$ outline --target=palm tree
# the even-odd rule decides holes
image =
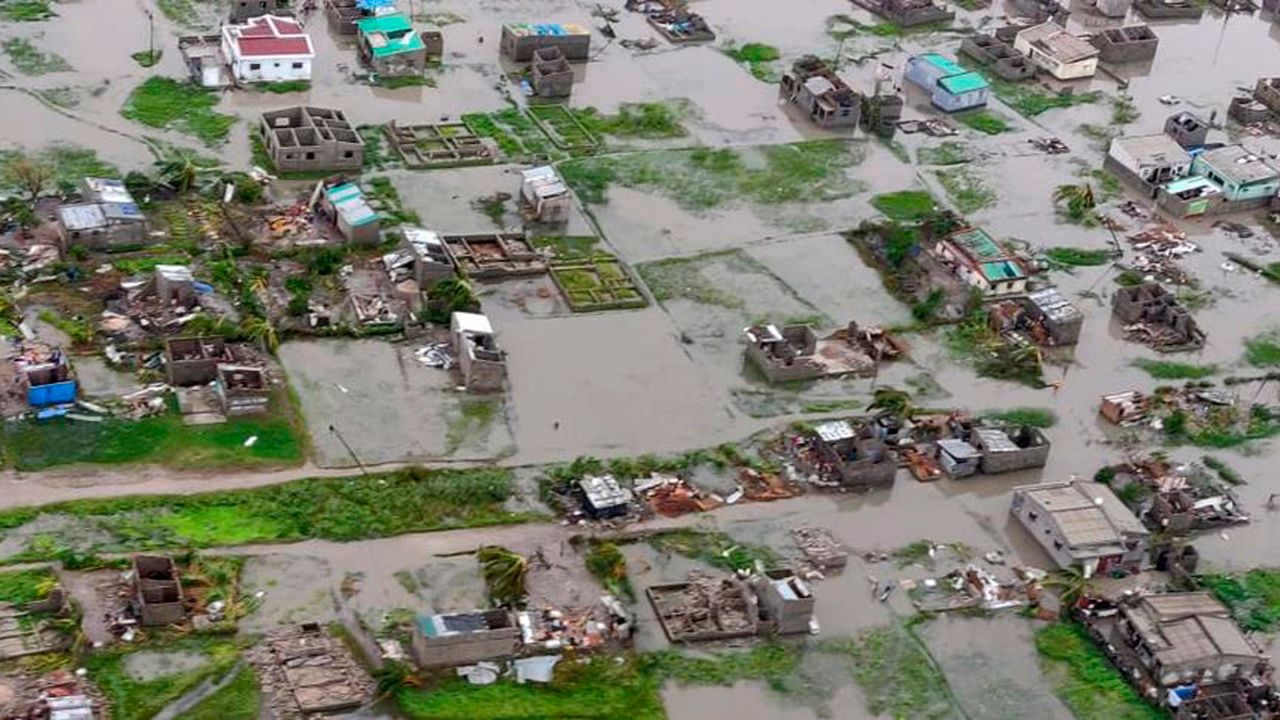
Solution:
[[[6,175],[17,185],[25,191],[29,201],[33,203],[41,196],[49,184],[53,181],[55,173],[51,165],[21,154],[8,161],[4,170]]]
[[[242,329],[246,336],[269,352],[275,352],[279,345],[279,338],[277,330],[268,318],[254,315],[246,317],[242,324]]]
[[[491,545],[480,548],[476,553],[491,600],[498,606],[513,606],[521,602],[526,594],[526,582],[528,566],[527,558],[506,548]]]
[[[157,161],[157,169],[162,182],[179,194],[184,194],[194,187],[204,169],[195,160],[193,155],[182,152],[175,152],[170,158]]]
[[[1092,579],[1086,576],[1080,567],[1073,565],[1067,568],[1056,571],[1047,577],[1041,584],[1046,588],[1052,588],[1057,590],[1060,604],[1059,614],[1063,617],[1070,616],[1070,610],[1081,597],[1092,592],[1094,588]]]
[[[903,418],[913,417],[916,411],[912,403],[909,393],[887,386],[875,387],[872,402],[867,406],[867,410],[883,410]]]
[[[1069,216],[1077,220],[1082,219],[1097,205],[1091,185],[1086,182],[1079,184],[1067,184],[1059,186],[1054,192],[1053,197],[1055,203],[1065,203]]]

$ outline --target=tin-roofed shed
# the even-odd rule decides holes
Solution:
[[[903,78],[917,85],[929,95],[932,104],[948,113],[984,106],[988,101],[990,90],[988,81],[979,73],[966,70],[953,61],[937,53],[924,53],[908,59]]]
[[[368,203],[359,187],[350,182],[328,188],[325,192],[322,208],[343,236],[352,243],[368,245],[377,243],[379,239],[380,225],[379,216]]]

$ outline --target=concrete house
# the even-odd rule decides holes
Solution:
[[[1189,683],[1223,681],[1235,678],[1253,679],[1266,657],[1249,639],[1235,622],[1229,610],[1209,592],[1182,592],[1145,595],[1133,603],[1122,604],[1108,640],[1116,648],[1121,667],[1133,667],[1158,688],[1168,688]]]
[[[1253,95],[1255,99],[1274,113],[1280,114],[1280,77],[1271,77],[1267,78],[1260,78],[1256,83]]]
[[[429,53],[421,35],[415,31],[411,20],[404,13],[389,13],[356,20],[359,53],[362,63],[379,75],[396,76],[417,75],[423,73]]]
[[[92,249],[111,249],[144,244],[148,227],[145,216],[121,180],[114,179],[84,178],[79,189],[83,202],[61,206],[57,211],[59,236],[64,248],[82,244]]]
[[[410,253],[412,265],[412,275],[418,287],[425,291],[442,279],[454,276],[454,265],[444,242],[436,232],[417,227],[402,227],[401,232],[405,238],[405,247]]]
[[[290,13],[293,0],[230,0],[230,21],[234,23],[242,23],[248,19],[265,15],[284,15]]]
[[[1106,28],[1090,37],[1091,42],[1098,48],[1100,61],[1116,64],[1149,60],[1155,57],[1159,42],[1158,38],[1149,26],[1143,24],[1116,28]]]
[[[841,486],[859,489],[867,489],[892,486],[896,477],[897,467],[885,444],[866,430],[856,430],[849,421],[832,421],[818,424],[815,428],[815,446],[819,460],[827,471],[836,478]]]
[[[509,611],[497,609],[455,613],[417,616],[413,624],[410,651],[415,663],[423,668],[451,667],[471,664],[482,661],[511,658],[519,647],[520,631]]]
[[[1241,206],[1253,207],[1266,205],[1280,190],[1280,164],[1264,155],[1255,153],[1241,145],[1231,145],[1203,152],[1196,157],[1191,166],[1191,174],[1202,176],[1221,188],[1224,202],[1236,204],[1230,210],[1245,209]]]
[[[1177,18],[1190,19],[1198,19],[1203,15],[1204,5],[1194,0],[1133,0],[1133,7],[1141,14],[1148,18],[1155,19]]]
[[[971,58],[1005,80],[1016,81],[1032,77],[1038,72],[1038,68],[1029,62],[1025,56],[1015,50],[1012,45],[996,35],[975,34],[965,38],[960,47],[960,53]]]
[[[262,113],[261,130],[266,151],[277,171],[291,172],[358,171],[363,167],[364,142],[341,110],[296,105],[296,107]]]
[[[774,569],[751,577],[750,585],[757,598],[759,611],[762,619],[759,631],[777,634],[796,634],[809,633],[816,601],[808,584],[790,569]]]
[[[1202,347],[1205,341],[1205,335],[1189,312],[1179,303],[1175,296],[1158,283],[1152,282],[1134,286],[1117,288],[1113,294],[1112,303],[1112,315],[1125,325],[1143,325],[1157,349],[1169,351]]]
[[[1077,480],[1071,480],[1014,487],[1012,495],[1011,512],[1060,567],[1081,566],[1085,576],[1104,575],[1117,570],[1132,573],[1138,572],[1143,565],[1149,532],[1139,520],[1115,495],[1107,485]]]
[[[1078,342],[1084,319],[1083,313],[1055,287],[1049,287],[1027,293],[1024,306],[1031,321],[1037,323],[1047,332],[1048,345],[1073,345]]]
[[[936,441],[939,465],[952,479],[971,476],[977,473],[981,464],[982,454],[980,450],[964,440],[956,438],[947,438]]]
[[[246,83],[292,81],[310,81],[312,64],[315,54],[311,39],[296,19],[272,15],[250,18],[244,25],[227,25],[222,28],[222,53],[236,81]]]
[[[860,118],[861,96],[857,93],[822,60],[812,55],[806,55],[795,61],[790,70],[783,75],[780,86],[780,93],[786,100],[806,113],[814,124],[824,128],[857,127]]]
[[[573,207],[573,200],[568,188],[555,169],[550,166],[541,166],[522,171],[522,177],[520,189],[520,205],[522,214],[527,221],[549,224],[567,223]]]
[[[183,595],[179,573],[173,560],[169,556],[135,555],[132,560],[132,595],[130,603],[141,624],[145,626],[155,626],[175,624],[185,620],[185,610],[183,604]]]
[[[1022,426],[1015,428],[978,428],[973,431],[972,441],[981,453],[980,470],[986,474],[997,474],[1035,468],[1044,467],[1047,463],[1051,444],[1039,429],[1029,426]]]
[[[948,22],[955,19],[955,13],[929,0],[853,0],[856,4],[871,12],[880,16],[901,27],[906,27],[937,22]]]
[[[534,51],[530,68],[530,83],[534,95],[541,98],[558,98],[567,97],[571,94],[574,77],[573,70],[560,48],[555,46],[538,49]]]
[[[589,28],[581,25],[569,23],[511,23],[502,25],[500,43],[501,53],[510,60],[517,62],[530,62],[535,51],[543,48],[556,47],[560,49],[565,59],[569,61],[585,61],[589,58],[591,33]]]
[[[1027,276],[1020,263],[1009,253],[1003,249],[983,230],[976,228],[962,228],[940,239],[934,247],[934,254],[964,282],[990,296],[999,296],[1025,292],[1027,285]]]
[[[208,384],[217,378],[217,368],[219,364],[235,362],[235,358],[222,337],[186,337],[167,339],[165,345],[166,370],[169,383],[176,386],[188,386]]]
[[[260,367],[220,364],[217,368],[217,375],[214,388],[223,411],[228,416],[237,416],[263,413],[267,411],[270,399],[270,389],[264,371]]]
[[[1210,125],[1190,111],[1179,111],[1165,120],[1164,132],[1185,149],[1203,147],[1206,143]]]
[[[1055,22],[1050,21],[1019,31],[1014,40],[1014,49],[1028,57],[1031,62],[1061,81],[1091,77],[1096,73],[1099,51],[1090,43],[1071,34]]]
[[[1185,176],[1191,171],[1192,158],[1179,143],[1167,134],[1159,133],[1150,135],[1123,137],[1113,139],[1103,164],[1105,168],[1125,181],[1140,186],[1149,196],[1154,196],[1159,187]]]
[[[501,390],[506,374],[505,353],[498,347],[491,323],[485,315],[472,313],[454,312],[451,317],[451,337],[465,386],[471,391],[484,392]]]
[[[965,70],[953,61],[936,53],[927,53],[911,57],[907,62],[903,78],[913,83],[929,94],[932,105],[947,112],[955,112],[983,106],[987,103],[990,92],[989,84],[980,73]]]
[[[320,213],[332,222],[340,234],[349,242],[359,245],[376,245],[380,240],[380,219],[378,214],[368,203],[359,187],[352,183],[344,183],[326,188],[319,205]]]

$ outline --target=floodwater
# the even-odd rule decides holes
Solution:
[[[865,159],[847,171],[847,182],[866,189],[840,201],[765,207],[739,202],[696,214],[656,191],[612,187],[605,203],[571,219],[569,235],[599,229],[605,245],[631,266],[723,250],[715,259],[692,259],[694,282],[729,294],[734,302],[710,304],[692,287],[644,310],[573,316],[531,284],[484,288],[500,342],[509,355],[510,389],[493,422],[451,449],[448,434],[462,410],[448,375],[416,364],[409,348],[376,341],[288,342],[279,352],[311,431],[317,466],[353,465],[345,440],[362,462],[489,460],[515,465],[691,449],[739,439],[792,420],[813,400],[864,401],[872,380],[823,381],[797,391],[769,388],[742,368],[740,330],[760,318],[821,317],[825,330],[849,322],[897,324],[910,317],[836,232],[874,215],[867,202],[876,193],[921,186],[946,199],[934,169],[907,164],[877,142],[862,141]],[[707,521],[741,539],[787,549],[786,530],[799,524],[824,525],[855,550],[888,550],[924,537],[1005,552],[1022,563],[1045,567],[1049,559],[1007,515],[1008,489],[1018,483],[1092,473],[1124,456],[1117,433],[1096,417],[1099,394],[1157,384],[1129,362],[1157,354],[1123,340],[1109,313],[1112,268],[1056,273],[1053,279],[1086,315],[1082,339],[1055,392],[981,378],[946,354],[937,336],[910,336],[911,358],[888,368],[875,382],[902,387],[911,379],[941,386],[930,402],[967,408],[1050,407],[1059,417],[1048,467],[1039,472],[925,484],[904,477],[893,489],[862,496],[824,496],[724,508]],[[993,203],[968,215],[995,235],[1038,246],[1106,247],[1110,233],[1061,222],[1049,204],[1053,189],[1100,165],[1104,149],[1081,128],[1111,124],[1111,99],[1126,90],[1142,113],[1123,133],[1157,133],[1169,113],[1182,108],[1221,118],[1236,88],[1251,85],[1280,45],[1280,28],[1268,14],[1225,16],[1210,7],[1200,21],[1152,21],[1162,44],[1154,62],[1104,72],[1072,89],[1102,91],[1105,100],[1027,118],[993,101],[1015,131],[990,137],[963,128],[956,139],[977,157],[969,167],[994,194]],[[569,589],[591,587],[565,543],[573,529],[542,525],[419,535],[349,544],[314,542],[246,549],[245,587],[264,596],[245,627],[256,632],[282,622],[332,619],[343,601],[372,621],[391,608],[440,611],[475,605],[483,594],[470,556],[437,557],[491,542],[530,552],[540,545],[553,562],[538,593],[567,603]],[[0,32],[62,53],[76,71],[24,78],[0,58],[0,146],[36,148],[59,140],[85,145],[124,170],[150,165],[142,136],[198,148],[190,137],[136,125],[117,114],[129,90],[149,75],[126,56],[145,47],[146,2],[98,2],[59,3],[57,22],[6,25]],[[498,24],[507,20],[591,22],[587,0],[443,1],[422,5],[424,12],[457,14],[464,22],[445,27],[446,57],[435,88],[373,89],[350,80],[355,65],[350,40],[329,34],[320,16],[311,23],[318,56],[312,90],[299,94],[227,93],[217,109],[243,118],[218,154],[235,168],[248,164],[248,127],[262,110],[300,103],[341,108],[357,122],[426,121],[501,108],[512,88],[496,65]],[[592,61],[580,71],[572,102],[612,112],[619,103],[684,98],[691,103],[689,142],[716,147],[831,137],[777,104],[777,92],[712,46],[631,51],[597,37]],[[939,618],[919,631],[970,718],[1066,715],[1036,667],[1030,622],[1008,615],[993,619]],[[1198,220],[1183,224],[1204,251],[1183,261],[1215,301],[1194,313],[1210,337],[1205,349],[1177,359],[1221,365],[1226,375],[1251,373],[1242,361],[1242,341],[1278,324],[1274,287],[1262,279],[1222,269],[1224,250],[1275,260],[1276,240],[1250,216],[1258,237],[1239,241]],[[769,43],[784,54],[775,71],[803,52],[835,57],[839,44],[824,33],[825,18],[841,13],[876,22],[845,0],[701,0],[697,6],[727,41]],[[1262,507],[1274,491],[1274,443],[1217,453],[1251,482],[1236,491],[1255,522],[1196,540],[1207,566],[1237,569],[1276,563],[1280,516]],[[517,189],[516,166],[388,174],[425,225],[447,232],[495,231],[499,227],[469,205],[476,197]],[[924,577],[938,569],[892,567],[852,560],[844,573],[815,584],[823,637],[845,637],[911,612],[900,592],[883,605],[869,599],[872,578]],[[749,682],[732,687],[667,687],[664,693],[671,717],[810,718],[816,711]],[[867,88],[879,62],[899,69],[910,54],[928,48],[955,55],[960,33],[889,38],[859,34],[845,42],[843,73],[859,88]],[[122,484],[10,474],[0,505],[125,492]],[[268,476],[177,478],[142,473],[148,491],[260,484],[319,472],[312,467]],[[637,587],[682,575],[693,563],[658,558],[639,545],[626,548]],[[861,692],[848,677],[832,678],[828,717],[866,718]],[[156,12],[156,36],[166,51],[158,72],[180,76],[176,26]],[[1068,29],[1079,32],[1143,21],[1102,19],[1076,1]],[[1005,23],[1000,3],[988,10],[958,13],[957,26],[980,29]],[[1027,153],[1028,137],[1060,136],[1073,152],[1051,157]],[[936,115],[921,92],[908,88],[905,119]],[[640,18],[625,13],[616,27],[619,38],[653,36]],[[54,110],[36,97],[54,88],[70,88],[78,104]],[[117,43],[84,42],[104,26],[137,30]],[[0,547],[16,552],[39,529],[38,522],[0,540]],[[86,386],[114,386],[104,368],[80,363]],[[909,157],[941,140],[898,135]],[[661,632],[643,622],[640,646],[662,647]],[[1251,146],[1274,153],[1280,146],[1273,138],[1245,138]],[[1169,448],[1176,461],[1198,460],[1201,449]],[[509,207],[500,225],[513,228],[519,221]],[[1175,108],[1159,103],[1168,94],[1182,99]],[[1035,711],[1012,713],[1014,698]]]

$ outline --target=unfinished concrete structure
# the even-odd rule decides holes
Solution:
[[[217,375],[215,389],[223,411],[228,416],[235,416],[265,413],[268,408],[271,394],[264,370],[258,367],[239,365],[222,364],[217,367]]]
[[[189,267],[182,265],[170,265],[160,264],[155,266],[153,273],[154,290],[157,297],[161,302],[170,305],[177,305],[188,307],[196,303],[196,292],[194,282],[194,277]]]
[[[368,13],[358,5],[357,0],[325,0],[325,11],[328,21],[329,27],[339,34],[344,35],[355,35],[357,31],[356,22],[364,17],[368,17]]]
[[[489,319],[483,315],[472,313],[454,312],[451,317],[451,338],[464,384],[468,390],[479,392],[497,391],[501,390],[506,377],[505,353],[499,348]]]
[[[385,125],[385,133],[391,144],[407,166],[414,169],[493,163],[497,155],[497,148],[491,139],[479,137],[466,123],[434,123],[402,125],[393,120]]]
[[[1070,480],[1015,487],[1012,494],[1011,512],[1060,567],[1081,566],[1085,577],[1105,575],[1113,571],[1135,573],[1141,570],[1147,554],[1147,542],[1150,532],[1107,486],[1099,483]]]
[[[521,214],[525,221],[547,224],[566,224],[573,209],[573,199],[567,186],[553,166],[547,165],[522,171],[519,198]]]
[[[364,142],[341,110],[296,105],[296,107],[262,113],[261,132],[266,151],[276,169],[281,172],[318,172],[359,171],[363,166]]]
[[[856,127],[860,121],[861,97],[821,59],[811,55],[805,55],[794,62],[790,70],[783,75],[780,85],[780,93],[785,100],[804,111],[813,123],[823,128]]]
[[[246,657],[254,668],[267,696],[265,704],[272,716],[284,720],[290,718],[309,718],[356,709],[372,701],[377,685],[341,639],[330,636],[319,623],[304,623],[270,631],[261,643],[247,652]]]
[[[1271,110],[1259,101],[1251,94],[1241,94],[1232,98],[1228,108],[1228,117],[1244,125],[1265,122],[1271,117]]]
[[[1150,60],[1155,56],[1160,41],[1148,25],[1142,24],[1116,28],[1106,28],[1090,36],[1090,41],[1099,50],[1099,61],[1118,64]]]
[[[810,632],[816,601],[808,584],[790,569],[773,569],[751,577],[750,585],[757,599],[761,621],[758,628],[761,633],[780,634],[797,634]]]
[[[1106,17],[1119,18],[1124,18],[1128,13],[1132,5],[1132,0],[1094,0],[1094,6],[1100,14]]]
[[[1185,350],[1203,347],[1206,337],[1189,313],[1167,289],[1157,283],[1145,283],[1137,286],[1117,288],[1113,294],[1112,315],[1125,325],[1126,336],[1145,343],[1162,352]]]
[[[897,339],[880,328],[862,328],[855,322],[850,322],[846,327],[821,340],[809,325],[790,325],[780,328],[775,325],[754,326],[743,330],[747,340],[746,357],[771,383],[785,382],[848,375],[868,376],[874,374],[880,362],[900,358],[904,348]]]
[[[177,386],[187,386],[207,384],[217,379],[217,368],[218,364],[235,362],[235,357],[222,337],[184,337],[166,340],[165,347],[166,371],[169,384]]]
[[[229,20],[234,23],[241,23],[249,19],[265,15],[287,15],[291,13],[294,0],[230,0],[230,9]]]
[[[478,234],[442,236],[454,264],[460,273],[472,279],[485,280],[541,275],[547,272],[548,266],[545,257],[535,249],[522,233],[482,233]]]
[[[509,23],[503,25],[501,30],[500,47],[503,55],[515,62],[530,62],[536,50],[553,47],[559,48],[564,58],[569,61],[584,61],[589,59],[591,32],[587,26],[569,23]]]
[[[1256,83],[1253,93],[1255,99],[1274,113],[1280,114],[1280,76],[1274,77],[1260,78]]]
[[[513,657],[519,648],[520,631],[510,612],[501,609],[417,616],[413,624],[410,648],[411,655],[416,664],[423,668],[453,667]]]
[[[130,604],[140,623],[145,626],[169,625],[183,622],[186,617],[180,578],[176,565],[169,556],[135,555],[132,560],[132,583]]]
[[[178,48],[192,82],[207,88],[222,88],[230,85],[232,80],[222,49],[222,35],[199,35],[197,36],[179,36],[178,41]]]
[[[565,98],[571,94],[574,77],[572,68],[560,47],[555,46],[536,49],[533,53],[529,76],[534,96],[541,98]]]
[[[1028,293],[1022,296],[999,301],[988,307],[988,319],[996,331],[1039,346],[1075,345],[1078,341],[1083,322],[1083,314],[1053,286]]]
[[[1183,110],[1170,116],[1166,119],[1163,132],[1185,149],[1202,147],[1206,144],[1210,125],[1192,112]]]
[[[455,275],[453,262],[443,241],[436,232],[416,227],[402,227],[401,232],[405,239],[404,245],[400,251],[384,256],[383,260],[389,271],[393,271],[397,264],[395,258],[401,254],[407,255],[411,276],[420,290],[425,291],[441,280]],[[392,272],[393,283],[401,280]]]
[[[669,641],[676,643],[731,639],[757,635],[759,625],[759,612],[758,601],[748,585],[736,577],[714,577],[694,571],[685,582],[648,586],[645,592]]]
[[[820,423],[814,427],[814,447],[817,458],[817,467],[813,469],[822,477],[831,479],[843,488],[862,490],[892,486],[896,478],[897,466],[885,443],[865,426],[856,429],[850,421],[839,420]]]
[[[1016,81],[1033,77],[1038,71],[1037,67],[1030,63],[1025,56],[1015,50],[1011,44],[994,35],[975,34],[967,37],[962,41],[959,52],[973,59],[989,71],[1005,80]]]
[[[1146,17],[1152,19],[1197,19],[1201,17],[1204,11],[1204,5],[1196,0],[1133,0],[1133,8]]]
[[[955,13],[935,4],[930,0],[854,0],[855,4],[901,27],[910,27],[923,24],[949,22],[955,19]]]
[[[972,443],[981,453],[980,470],[986,474],[998,474],[1042,467],[1046,466],[1050,450],[1050,443],[1047,438],[1039,429],[1029,426],[1019,426],[1015,428],[982,427],[974,429],[971,439]]]
[[[1024,18],[1032,24],[1042,23],[1051,21],[1065,27],[1071,14],[1069,8],[1056,0],[1010,0],[1009,5],[1017,17]],[[1007,41],[1012,42],[1012,37]]]
[[[860,115],[860,125],[863,130],[883,138],[892,138],[896,132],[905,102],[902,96],[891,89],[887,92],[881,92],[882,84],[878,82],[872,95],[862,95],[862,105]]]

